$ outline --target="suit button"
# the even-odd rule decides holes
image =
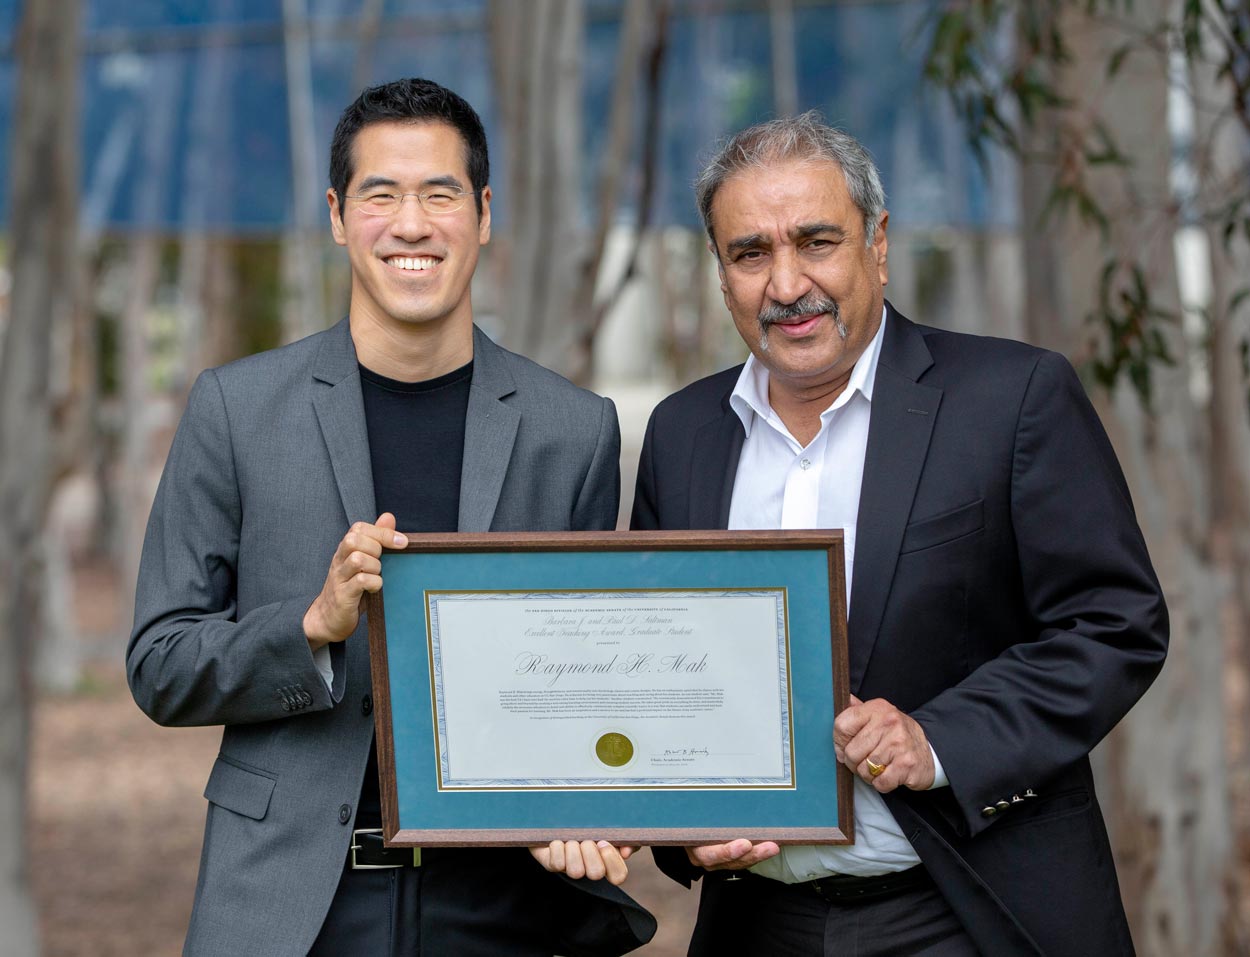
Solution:
[[[1006,810],[1010,808],[1009,802],[1005,800],[1001,800],[996,803],[996,808],[1000,811]]]
[[[1014,804],[1024,803],[1024,798],[1018,794],[1014,794],[1011,799],[1011,803]]]
[[[362,714],[366,716],[370,715],[373,709],[373,704],[371,695],[367,694],[362,697],[361,706]]]
[[[347,824],[351,818],[351,806],[348,804],[342,804],[339,809],[338,817],[341,824]]]
[[[1024,796],[1027,799],[1036,797],[1037,795],[1033,789],[1029,788],[1030,789],[1026,789]]]
[[[291,711],[291,703],[289,698],[283,700],[282,707],[285,712]]]
[[[995,808],[991,806],[982,807],[981,814],[984,818],[991,818],[997,813]]]
[[[312,696],[307,692],[302,692],[302,700],[305,706],[311,705],[313,701]]]

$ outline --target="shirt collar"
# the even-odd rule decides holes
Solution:
[[[742,421],[746,434],[749,438],[756,415],[767,420],[774,414],[768,399],[769,370],[751,354],[747,359],[730,396],[730,405]],[[871,403],[888,310],[883,305],[881,321],[874,336],[853,368],[847,386],[822,415],[822,419],[848,403],[857,392]]]

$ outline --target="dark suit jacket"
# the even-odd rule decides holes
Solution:
[[[347,641],[332,645],[333,688],[323,682],[302,631],[302,616],[322,586],[335,547],[351,523],[377,518],[357,359],[346,319],[328,331],[200,375],[174,440],[152,511],[139,575],[134,632],[127,651],[128,676],[136,701],[155,721],[168,725],[224,725],[221,750],[204,790],[209,806],[198,884],[185,950],[188,955],[253,955],[304,957],[319,931],[342,873],[374,728],[365,622]],[[460,531],[612,529],[617,516],[619,436],[613,404],[498,346],[475,330],[473,371],[466,416],[459,518]],[[565,954],[620,954],[650,938],[656,924],[649,914],[608,882],[570,881],[544,871],[523,848],[493,851],[439,851],[441,877],[422,886],[421,941],[431,954],[508,953],[482,926],[490,920],[507,939]]]
[[[886,794],[886,804],[970,934],[985,954],[1073,955],[1133,953],[1087,754],[1143,693],[1163,664],[1167,639],[1166,609],[1112,448],[1070,365],[1061,356],[1015,342],[963,335],[917,326],[890,307],[875,383],[859,513],[849,626],[850,690],[862,699],[885,698],[921,723],[950,780],[950,788]],[[632,525],[638,529],[725,528],[744,432],[728,401],[741,367],[698,381],[662,403],[651,416],[642,453]],[[707,880],[696,943],[713,932],[730,884]],[[656,857],[672,876],[687,882],[696,875],[683,856],[660,851]]]

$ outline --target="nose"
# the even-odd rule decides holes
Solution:
[[[766,294],[777,303],[788,304],[796,301],[813,289],[813,283],[806,273],[795,251],[788,247],[782,247],[774,251]]]
[[[422,206],[416,194],[401,195],[399,208],[395,211],[390,220],[389,226],[391,234],[407,242],[413,242],[427,236],[432,232],[431,219]]]

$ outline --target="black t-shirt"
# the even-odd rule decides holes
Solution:
[[[360,372],[377,514],[393,512],[400,532],[451,532],[457,529],[466,414],[472,374],[472,362],[445,375],[413,384],[391,380],[360,366]],[[355,821],[358,828],[382,826],[376,743],[371,748]]]

